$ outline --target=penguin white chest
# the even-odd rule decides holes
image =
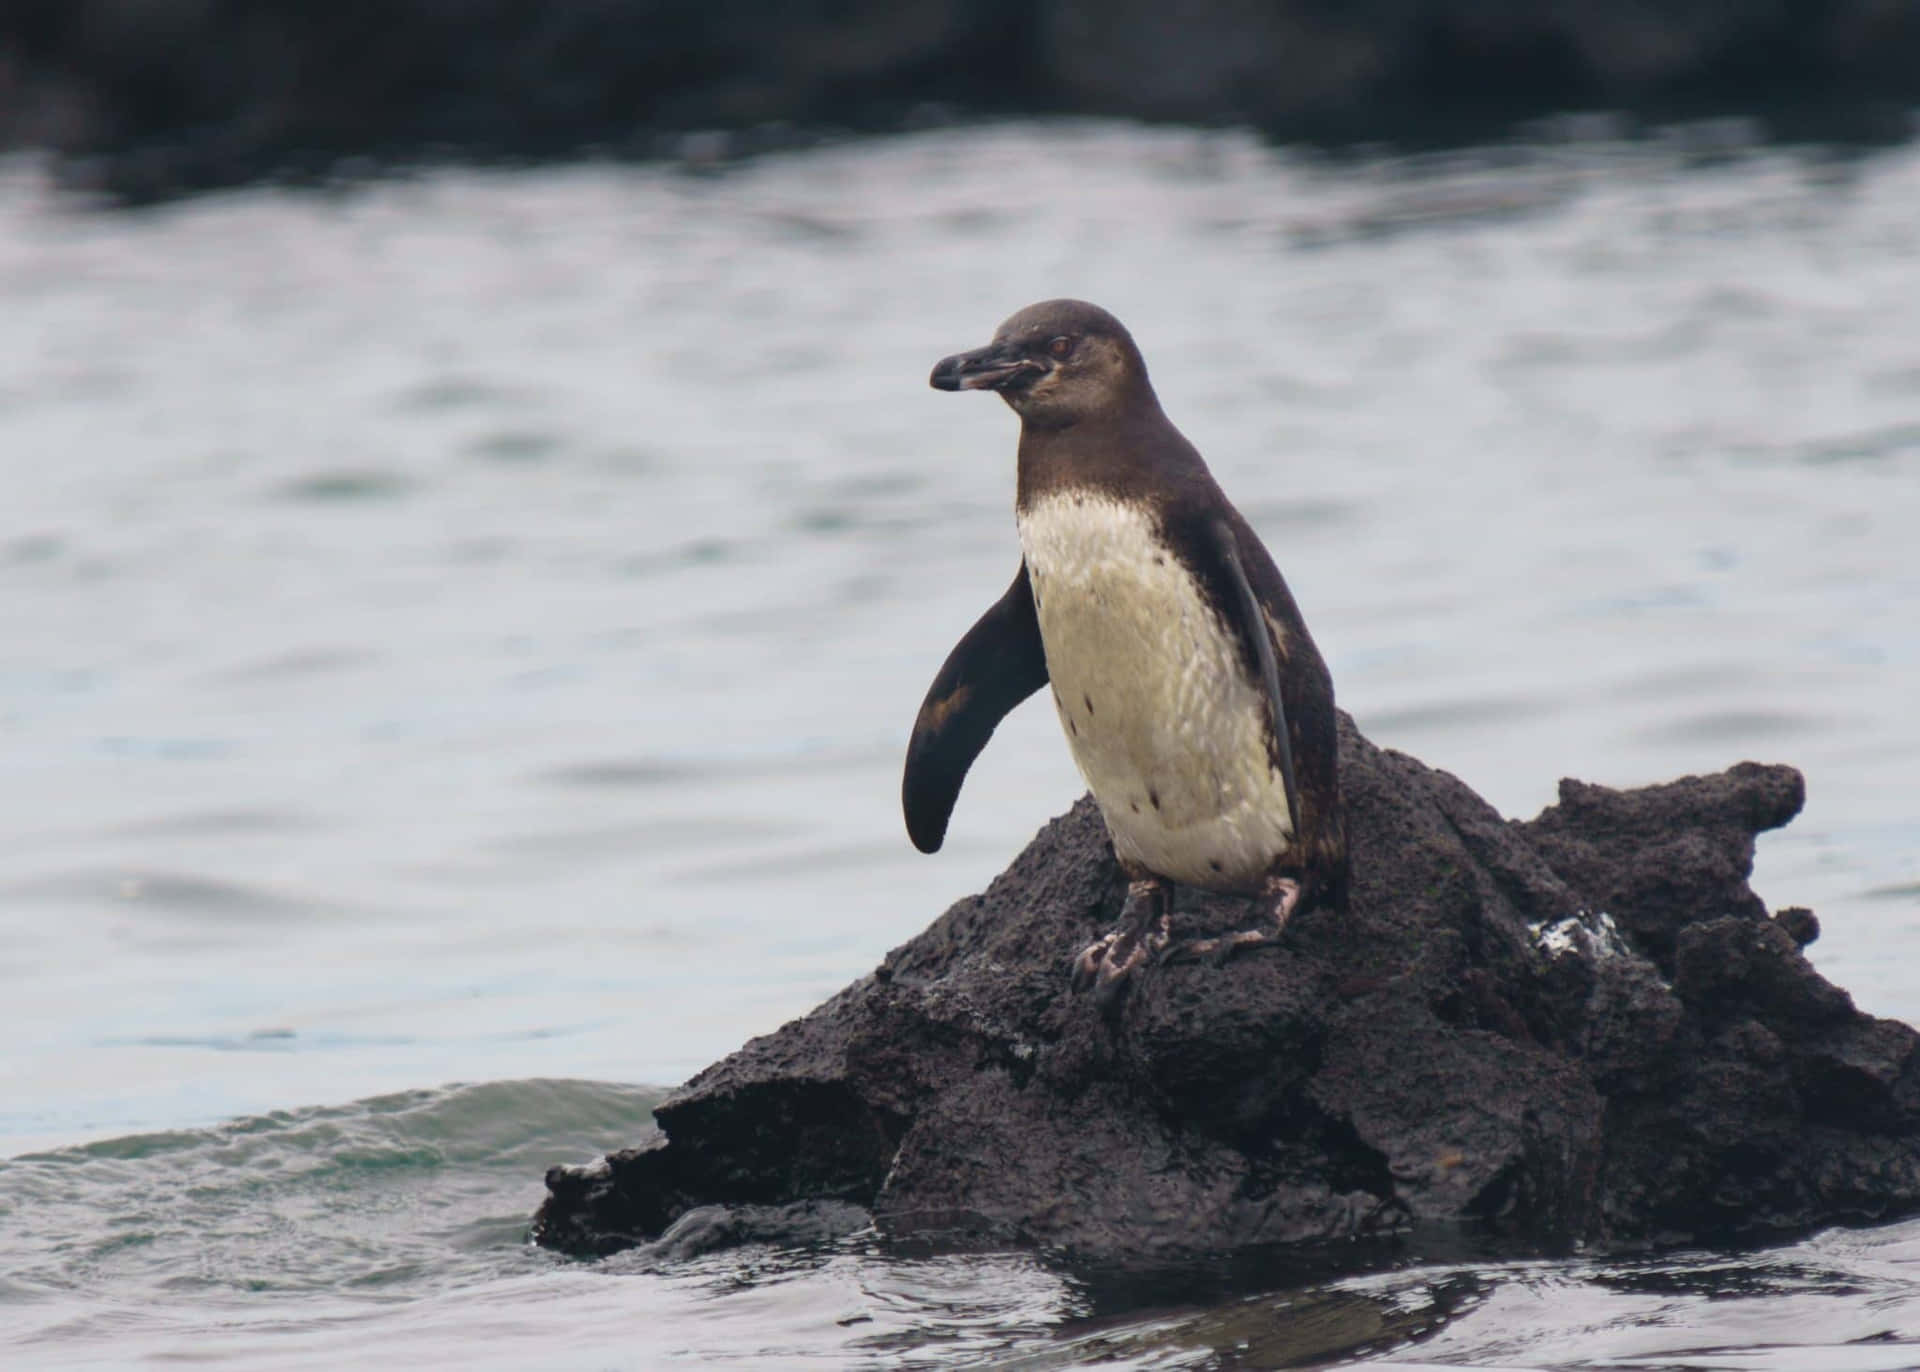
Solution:
[[[1267,747],[1265,694],[1247,672],[1237,642],[1188,569],[1165,544],[1149,510],[1084,490],[1048,495],[1020,514],[1018,524],[1056,706],[1078,767],[1100,805],[1119,856],[1164,877],[1206,889],[1251,889],[1289,845],[1292,829],[1283,780]]]

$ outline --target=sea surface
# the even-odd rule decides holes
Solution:
[[[1014,572],[1012,417],[990,398],[928,390],[927,369],[1035,298],[1087,296],[1133,326],[1166,404],[1276,554],[1363,730],[1461,776],[1510,816],[1535,814],[1565,775],[1625,786],[1759,758],[1805,769],[1806,813],[1761,843],[1756,888],[1822,917],[1813,960],[1874,1013],[1920,1020],[1920,154],[1759,147],[1735,124],[1627,141],[1580,121],[1514,146],[1434,157],[1316,157],[1239,135],[1072,122],[948,129],[730,162],[696,139],[681,163],[426,171],[334,190],[251,189],[123,213],[56,191],[30,161],[0,166],[0,1367],[1068,1367],[1678,1368],[1864,1372],[1920,1366],[1920,1223],[1816,1234],[1775,1250],[1402,1267],[1319,1284],[1129,1286],[1018,1255],[897,1256],[859,1235],[824,1247],[578,1263],[527,1246],[544,1168],[639,1140],[663,1089],[840,988],[996,872],[1081,789],[1046,709],[1017,711],[973,772],[940,856],[910,849],[896,807],[909,721],[946,650]]]

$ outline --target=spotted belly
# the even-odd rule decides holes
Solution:
[[[1247,674],[1236,642],[1192,575],[1163,543],[1151,515],[1140,507],[1090,493],[1051,495],[1021,513],[1019,528],[1056,707],[1077,765],[1103,812],[1118,856],[1156,874],[1205,889],[1252,889],[1290,845],[1291,827],[1283,780],[1267,748],[1265,695]]]

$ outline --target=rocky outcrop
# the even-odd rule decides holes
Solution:
[[[1804,909],[1770,915],[1748,886],[1755,836],[1799,812],[1804,786],[1793,768],[1754,765],[1629,792],[1565,781],[1557,804],[1529,823],[1505,821],[1454,777],[1368,743],[1343,719],[1342,758],[1354,862],[1351,910],[1300,915],[1282,942],[1219,967],[1170,961],[1139,977],[1110,1019],[1068,989],[1069,958],[1116,919],[1124,886],[1090,801],[1049,825],[986,893],[962,901],[827,1004],[701,1073],[657,1109],[660,1136],[587,1167],[555,1167],[534,1232],[544,1245],[601,1254],[653,1238],[702,1206],[777,1207],[830,1200],[865,1207],[887,1237],[1042,1246],[1100,1260],[1151,1262],[1375,1234],[1418,1248],[1476,1234],[1534,1242],[1745,1239],[1835,1221],[1878,1219],[1920,1206],[1920,1039],[1906,1026],[1861,1015],[1802,955],[1818,924]],[[1244,923],[1245,903],[1182,891],[1178,922],[1193,932]]]
[[[1773,0],[1363,0],[1339,5],[1311,0],[851,0],[824,6],[749,0],[407,0],[329,4],[283,0],[12,0],[0,9],[0,146],[40,145],[60,152],[69,176],[139,199],[272,174],[331,174],[344,161],[448,154],[542,156],[596,149],[649,154],[689,129],[752,131],[742,144],[697,140],[696,155],[792,137],[791,126],[892,127],[928,116],[930,105],[975,112],[1067,112],[1252,124],[1287,137],[1445,139],[1487,134],[1516,119],[1568,110],[1625,109],[1671,114],[1782,114],[1791,130],[1903,135],[1920,88],[1920,10],[1902,0],[1837,0],[1788,6]]]

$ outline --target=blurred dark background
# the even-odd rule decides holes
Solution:
[[[64,180],[138,199],[268,177],[327,177],[370,165],[421,158],[540,158],[586,152],[644,157],[677,150],[684,132],[728,135],[698,145],[712,155],[813,139],[839,130],[894,128],[977,115],[1070,113],[1251,125],[1279,138],[1426,145],[1483,139],[1516,122],[1557,111],[1606,109],[1655,120],[1734,114],[1758,117],[1773,137],[1887,141],[1905,137],[1920,84],[1920,6],[1905,0],[1202,0],[1176,5],[1157,0],[433,0],[8,0],[0,10],[0,147],[51,149]]]

